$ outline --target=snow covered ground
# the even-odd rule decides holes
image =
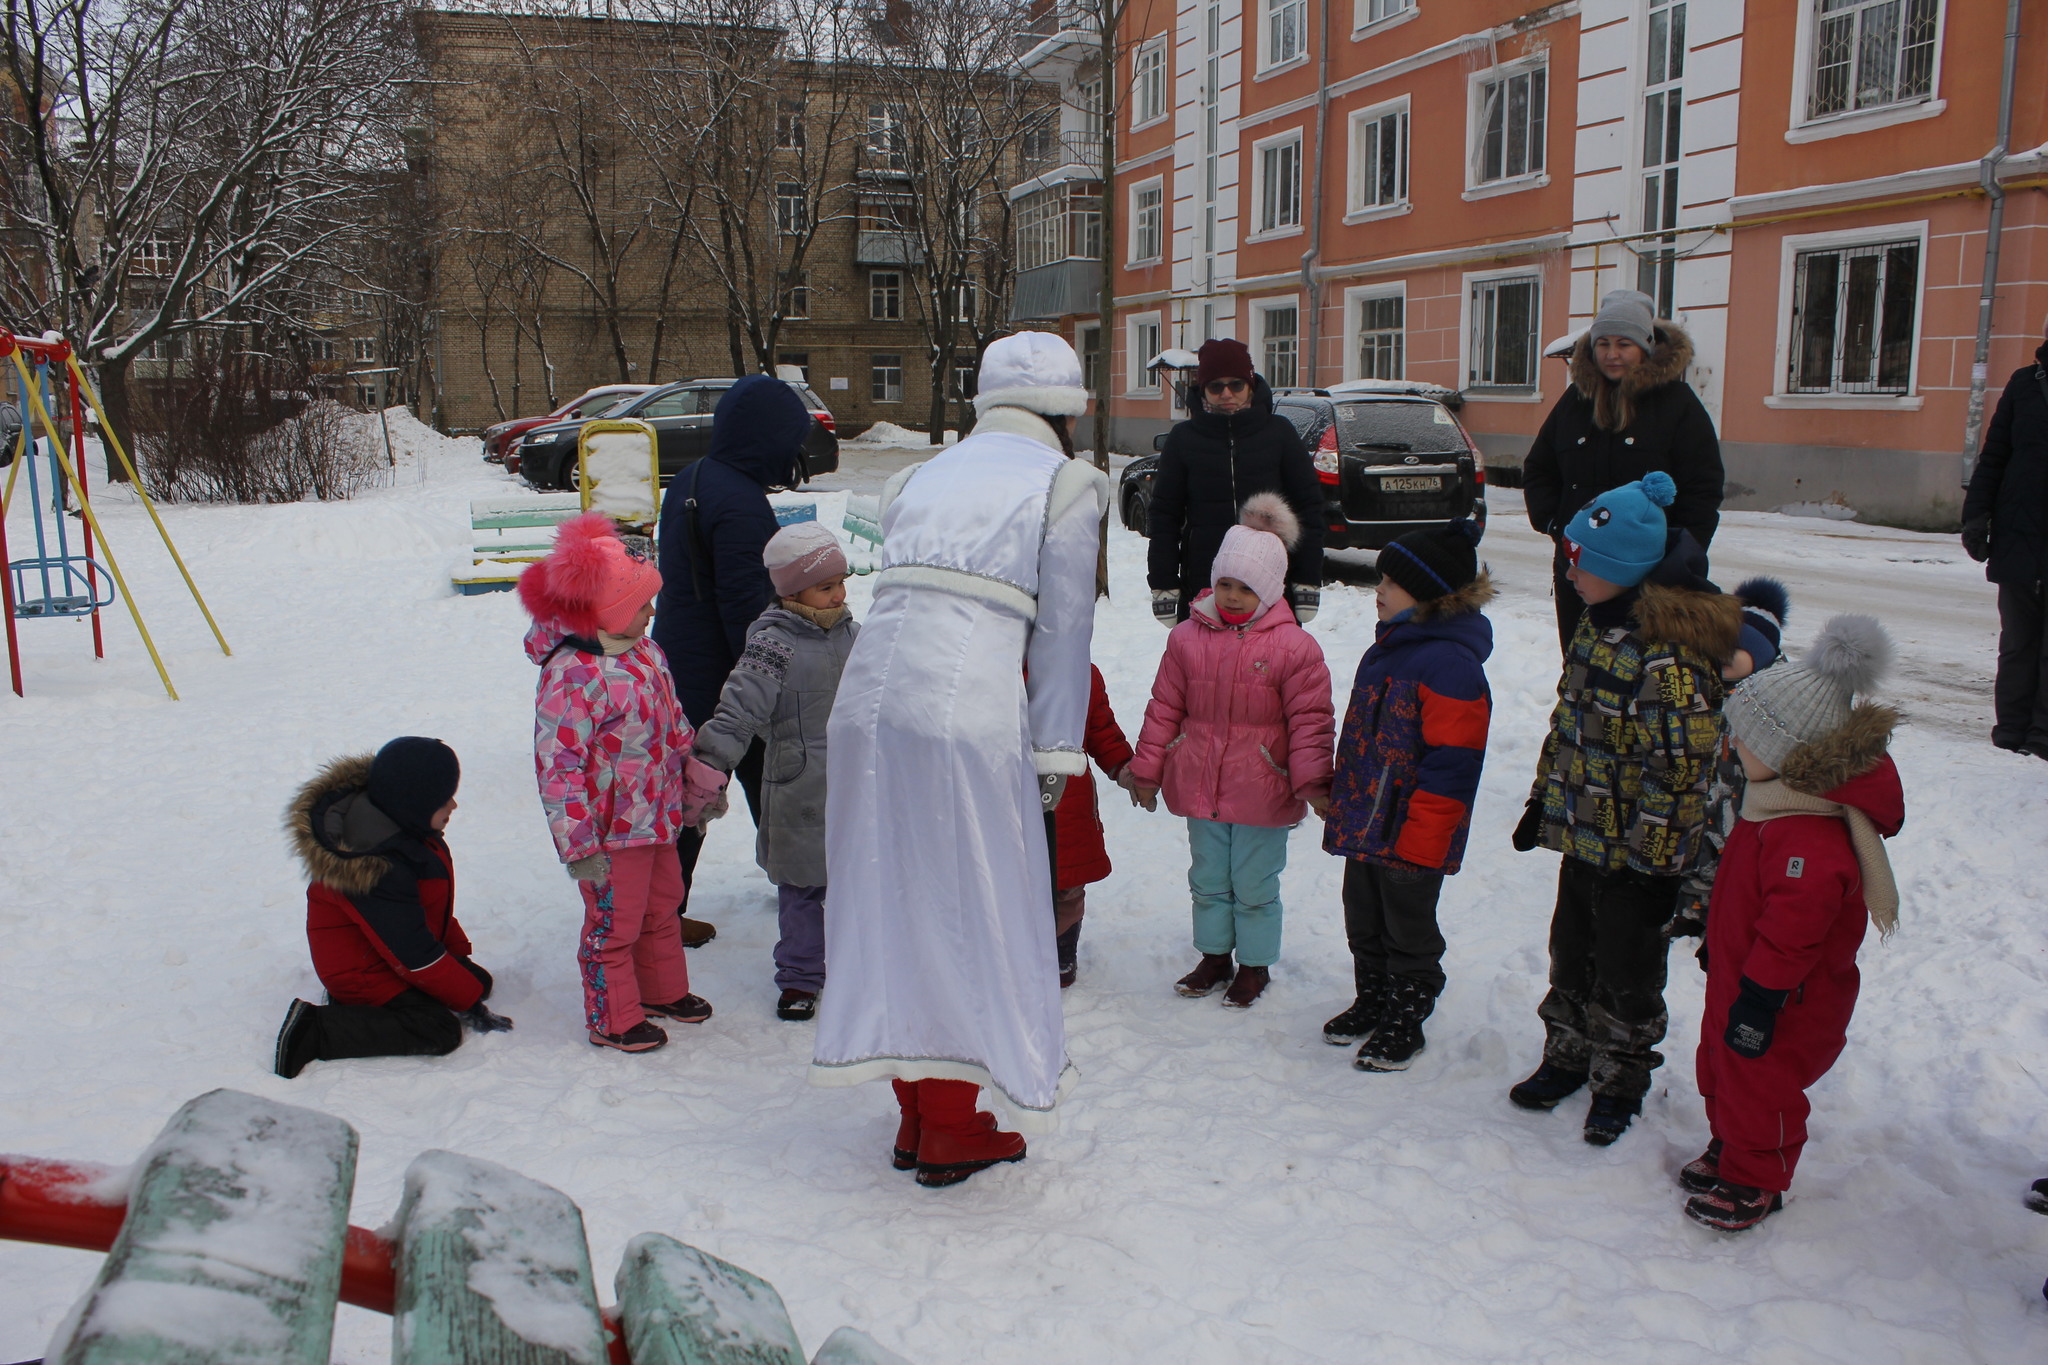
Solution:
[[[773,890],[754,866],[743,812],[713,830],[694,908],[722,931],[690,964],[718,1017],[646,1057],[595,1051],[582,1039],[574,958],[578,901],[553,857],[532,783],[532,679],[511,594],[459,598],[447,584],[467,545],[466,500],[515,491],[474,449],[399,425],[406,466],[390,486],[343,505],[166,508],[166,517],[236,652],[221,658],[137,508],[117,490],[98,503],[184,700],[166,701],[126,619],[108,615],[109,659],[94,663],[83,624],[23,621],[27,699],[0,692],[1,1150],[125,1164],[185,1098],[224,1085],[340,1114],[364,1136],[353,1222],[384,1224],[415,1154],[442,1146],[554,1183],[583,1206],[601,1281],[635,1232],[660,1229],[766,1276],[784,1293],[807,1347],[849,1322],[924,1365],[949,1362],[2036,1361],[2048,1339],[2048,1224],[2018,1201],[2048,1162],[2041,1061],[2048,1024],[2048,918],[2040,913],[2048,766],[1987,745],[1993,597],[1950,538],[1769,515],[1731,515],[1714,549],[1719,580],[1775,570],[1791,584],[1795,643],[1832,611],[1857,606],[1889,621],[1906,661],[1893,694],[1912,716],[1897,745],[1912,814],[1893,850],[1904,898],[1900,933],[1864,949],[1865,991],[1844,1061],[1815,1091],[1814,1133],[1789,1208],[1749,1235],[1727,1238],[1688,1224],[1670,1174],[1706,1140],[1691,1077],[1702,981],[1688,955],[1673,954],[1669,1056],[1642,1120],[1611,1150],[1581,1142],[1582,1099],[1546,1116],[1513,1109],[1504,1091],[1534,1065],[1555,857],[1508,849],[1552,693],[1557,659],[1542,547],[1500,492],[1485,553],[1501,582],[1494,737],[1468,865],[1444,897],[1450,984],[1413,1071],[1365,1076],[1318,1029],[1349,997],[1334,861],[1307,827],[1294,836],[1286,949],[1267,998],[1244,1015],[1169,990],[1191,963],[1180,822],[1104,802],[1115,875],[1091,891],[1080,983],[1066,995],[1071,1053],[1081,1072],[1058,1134],[1034,1140],[1029,1161],[932,1193],[887,1167],[894,1108],[885,1086],[820,1092],[805,1085],[811,1028],[772,1017]],[[466,771],[453,828],[461,913],[517,1031],[471,1039],[447,1060],[317,1064],[291,1083],[269,1074],[272,1038],[289,998],[317,992],[302,939],[303,886],[278,829],[284,802],[321,761],[403,733],[444,737]],[[1142,539],[1111,529],[1113,596],[1100,610],[1096,652],[1125,728],[1135,730],[1165,634],[1146,611]],[[0,1243],[0,1361],[35,1357],[98,1263],[87,1253]],[[1342,683],[1370,635],[1370,592],[1334,585],[1314,626]],[[334,1357],[360,1365],[388,1359],[389,1320],[345,1308]],[[8,527],[19,555],[28,527],[19,504]]]

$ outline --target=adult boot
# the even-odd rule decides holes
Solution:
[[[1203,997],[1233,980],[1236,970],[1231,954],[1227,953],[1218,954],[1204,953],[1198,966],[1175,984],[1176,992],[1187,997]]]
[[[899,1105],[900,1113],[899,1127],[893,1144],[892,1163],[895,1169],[903,1171],[914,1170],[918,1163],[917,1151],[920,1137],[919,1083],[898,1078],[891,1081]]]
[[[999,1130],[993,1116],[975,1109],[978,1087],[969,1082],[927,1079],[917,1082],[920,1128],[917,1152],[917,1183],[934,1189],[959,1183],[979,1171],[996,1164],[1021,1160],[1026,1154],[1026,1143],[1020,1134]]]

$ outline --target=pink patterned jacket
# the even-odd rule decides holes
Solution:
[[[540,794],[560,858],[566,864],[599,852],[673,842],[684,826],[697,824],[724,786],[724,775],[689,756],[694,734],[682,711],[661,648],[644,637],[621,655],[609,656],[572,644],[560,629],[535,624],[524,639],[527,656],[541,667],[535,703],[535,761]]]

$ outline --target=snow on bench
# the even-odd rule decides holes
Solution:
[[[646,1233],[631,1239],[615,1281],[628,1348],[637,1365],[804,1365],[801,1346],[780,1296],[767,1282],[727,1262],[659,1233]]]
[[[907,1359],[882,1346],[865,1333],[851,1327],[841,1327],[828,1338],[813,1358],[811,1365],[911,1365]]]

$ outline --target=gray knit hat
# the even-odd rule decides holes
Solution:
[[[1655,304],[1649,296],[1638,290],[1612,290],[1603,297],[1599,312],[1585,334],[1588,345],[1604,336],[1621,337],[1633,341],[1647,352],[1654,347]]]
[[[1828,619],[1800,660],[1758,671],[1729,692],[1723,711],[1730,731],[1759,761],[1781,772],[1792,753],[1801,746],[1823,739],[1847,722],[1854,698],[1872,686],[1887,670],[1893,653],[1891,639],[1877,620],[1865,615],[1841,615]]]

